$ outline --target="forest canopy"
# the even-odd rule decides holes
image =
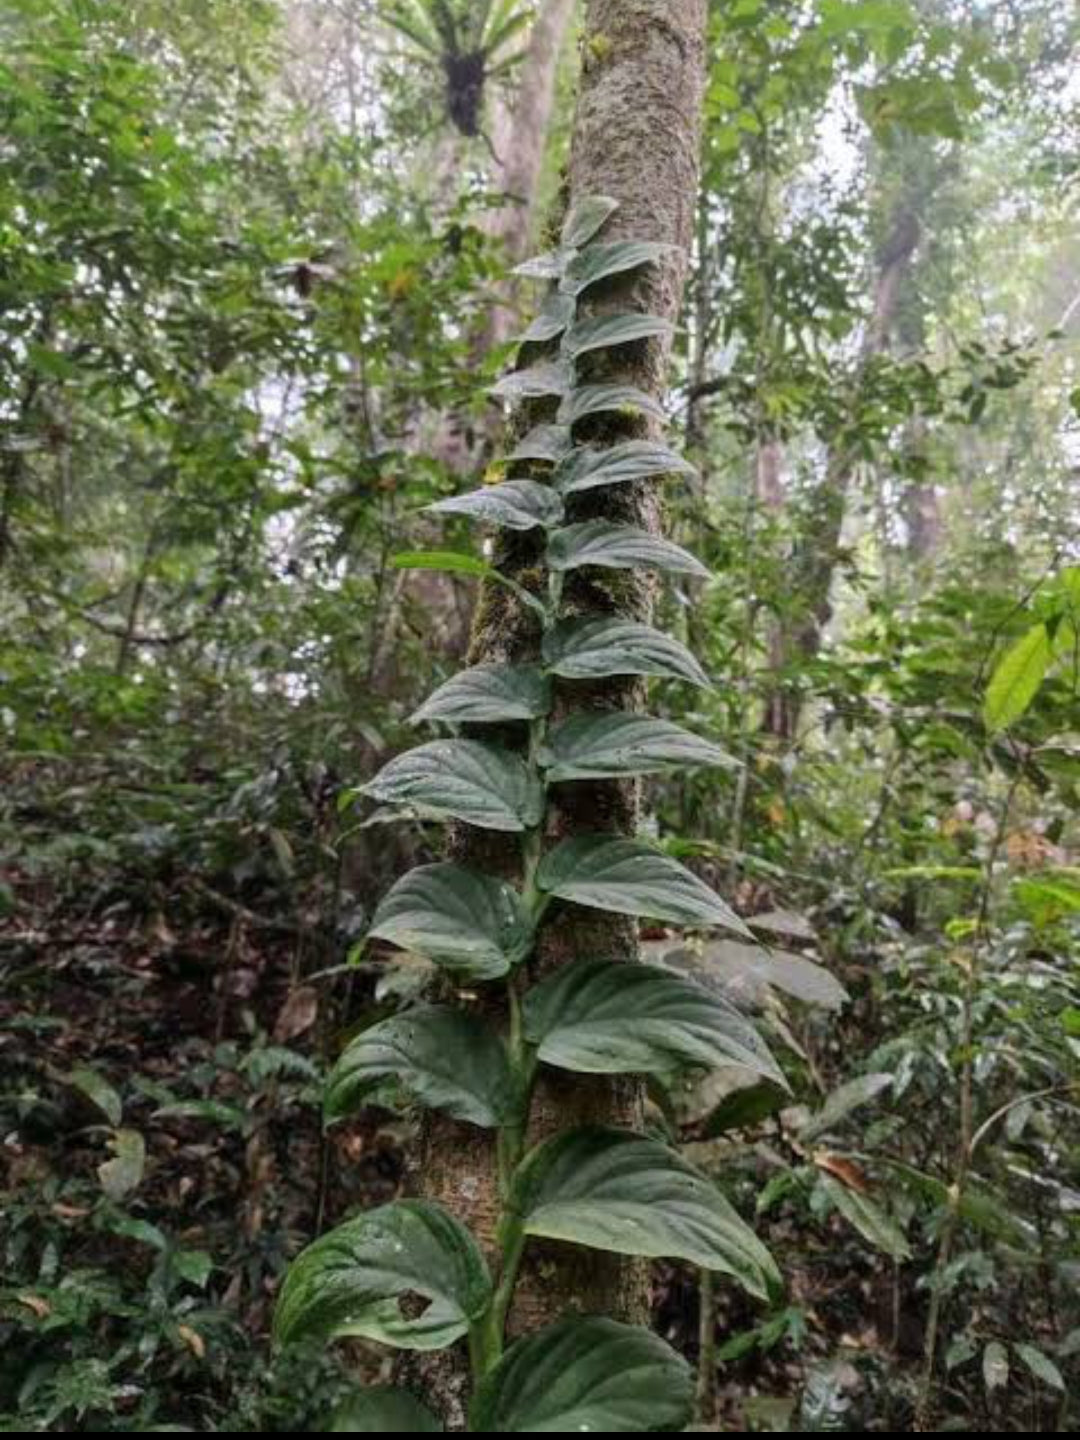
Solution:
[[[470,1360],[473,1429],[1062,1430],[1080,1425],[1080,14],[1055,0],[258,0],[0,0],[0,1424],[27,1430],[461,1429]],[[429,1261],[340,1342],[315,1241],[349,1240],[354,1304],[374,1216],[411,1245],[422,1218]],[[655,1204],[618,1190],[619,1221],[596,1198],[629,1170],[664,1174]],[[550,1415],[534,1393],[575,1356]],[[445,1365],[416,1335],[461,1341]]]

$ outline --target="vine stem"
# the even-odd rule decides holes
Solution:
[[[499,1281],[486,1314],[470,1333],[470,1357],[474,1383],[478,1383],[501,1359],[505,1345],[505,1330],[527,1242],[522,1218],[514,1206],[513,1181],[526,1149],[536,1069],[536,1054],[525,1039],[520,976],[532,955],[505,980],[508,1027],[507,1043],[515,1095],[515,1119],[497,1131],[496,1148],[500,1210],[496,1239],[501,1256]],[[547,788],[539,759],[548,733],[548,719],[544,715],[530,722],[528,744],[528,763],[544,785],[540,822],[524,835],[522,845],[522,894],[536,934],[548,901],[536,882],[542,858],[547,809]],[[545,609],[544,627],[549,629],[557,617],[562,593],[562,576],[554,573],[549,576],[549,601]]]

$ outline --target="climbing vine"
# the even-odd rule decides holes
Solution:
[[[732,1277],[755,1297],[775,1295],[781,1279],[769,1253],[710,1181],[660,1141],[635,1131],[594,1126],[564,1130],[530,1146],[532,1095],[542,1066],[591,1075],[673,1076],[682,1071],[730,1065],[783,1086],[783,1075],[752,1024],[724,998],[662,968],[580,956],[531,985],[530,968],[544,916],[555,900],[690,927],[720,926],[750,936],[736,914],[698,877],[648,843],[610,834],[577,834],[547,847],[549,790],[568,782],[633,777],[731,763],[713,744],[677,725],[634,712],[579,710],[554,718],[554,686],[621,676],[655,677],[708,687],[707,675],[686,647],[646,624],[601,614],[564,614],[564,577],[584,567],[704,574],[694,556],[646,530],[603,520],[568,523],[571,497],[600,488],[687,474],[690,467],[665,444],[639,438],[606,445],[577,443],[582,420],[607,413],[662,417],[652,397],[629,385],[584,383],[581,357],[666,333],[667,322],[641,312],[579,316],[581,297],[606,280],[656,264],[664,247],[647,241],[598,239],[617,203],[591,196],[571,209],[557,250],[523,265],[523,274],[551,282],[542,310],[522,339],[558,353],[508,374],[495,391],[513,400],[548,400],[555,419],[526,433],[500,482],[432,506],[438,512],[544,536],[546,595],[539,595],[475,556],[430,551],[401,557],[401,564],[470,573],[509,587],[537,621],[533,662],[467,668],[439,689],[414,718],[454,731],[393,759],[362,791],[383,805],[521,837],[521,886],[451,862],[418,867],[396,884],[377,910],[368,936],[425,956],[461,986],[498,985],[506,991],[507,1034],[467,1009],[427,1003],[364,1031],[347,1047],[328,1082],[327,1116],[336,1120],[363,1103],[410,1100],[496,1134],[500,1208],[494,1274],[467,1226],[445,1209],[422,1199],[398,1201],[349,1220],[302,1252],[287,1275],[275,1319],[280,1342],[352,1336],[425,1352],[468,1340],[474,1382],[468,1422],[473,1431],[574,1430],[623,1431],[680,1430],[690,1421],[694,1386],[686,1361],[650,1331],[600,1316],[568,1316],[507,1346],[506,1330],[525,1250],[531,1240],[557,1240],[632,1256],[671,1258]],[[405,1390],[367,1390],[350,1410],[351,1430],[440,1429],[433,1415]],[[460,735],[457,727],[521,725],[528,740],[517,750]]]

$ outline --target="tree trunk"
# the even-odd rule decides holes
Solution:
[[[525,258],[535,230],[539,188],[554,106],[559,63],[577,0],[545,0],[531,31],[528,49],[519,74],[517,91],[512,111],[503,110],[498,118],[494,145],[499,159],[496,181],[498,189],[507,197],[507,204],[492,215],[491,233],[503,243],[507,262],[513,266]],[[482,346],[486,350],[509,340],[516,316],[513,304],[497,304],[491,311]]]
[[[800,603],[800,614],[790,632],[783,635],[772,646],[771,663],[775,674],[796,659],[804,665],[818,656],[832,612],[832,585],[839,558],[848,497],[856,474],[856,458],[849,446],[834,446],[795,557],[793,586]],[[881,254],[872,310],[863,342],[856,379],[857,388],[874,359],[887,351],[903,284],[921,240],[921,226],[915,213],[902,204],[895,214],[889,239]],[[767,699],[764,729],[776,739],[789,743],[796,737],[801,706],[799,694],[788,693],[779,683]]]
[[[591,0],[587,7],[584,68],[574,130],[570,179],[571,199],[602,193],[621,202],[603,238],[652,239],[673,246],[659,266],[608,286],[595,309],[638,309],[675,321],[680,310],[694,216],[704,87],[706,0]],[[646,1268],[639,1262],[587,1250],[531,1245],[510,1322],[511,1331],[530,1330],[569,1310],[646,1320],[649,1297]],[[461,1215],[491,1254],[498,1204],[493,1149],[476,1131],[433,1115],[426,1120],[415,1188]],[[531,1138],[581,1123],[635,1124],[641,1117],[642,1093],[634,1081],[577,1078],[551,1072],[537,1091]],[[574,906],[553,906],[539,945],[538,974],[576,957],[637,959],[636,925],[627,920]],[[546,844],[579,832],[636,833],[640,795],[636,784],[588,782],[556,787]],[[537,655],[538,636],[529,614],[502,589],[485,591],[476,618],[470,657],[472,664],[528,661]],[[568,613],[606,613],[647,620],[652,612],[653,586],[644,574],[575,572],[564,593]],[[578,521],[603,517],[657,531],[661,522],[657,486],[642,484],[602,489],[579,497],[568,518]],[[608,380],[637,385],[659,399],[665,391],[670,348],[666,342],[648,342],[610,352],[596,365]],[[408,1370],[453,1424],[459,1423],[466,1374],[462,1355],[453,1353],[414,1360]],[[451,837],[451,858],[491,873],[516,876],[521,862],[502,837],[463,828]],[[643,700],[641,684],[619,680],[574,688],[573,707],[633,708]],[[495,563],[535,588],[540,582],[536,539],[515,534],[501,541]],[[654,423],[605,416],[590,439],[607,442],[648,434]],[[533,407],[522,423],[551,417]]]

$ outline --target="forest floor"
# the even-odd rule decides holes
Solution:
[[[371,1003],[362,980],[297,985],[291,937],[196,895],[147,921],[125,907],[66,906],[61,917],[40,888],[16,875],[8,879],[15,902],[0,927],[5,979],[0,1005],[0,1106],[3,1110],[2,1183],[8,1279],[0,1303],[0,1412],[40,1404],[56,1428],[131,1428],[149,1422],[198,1428],[307,1428],[341,1384],[341,1373],[315,1369],[300,1380],[271,1359],[269,1333],[274,1294],[288,1256],[347,1211],[392,1200],[403,1184],[409,1125],[375,1109],[324,1134],[317,1101],[326,1061]],[[765,1320],[733,1288],[720,1287],[720,1342],[742,1335],[744,1352],[721,1365],[717,1428],[787,1429],[810,1375],[828,1413],[882,1429],[881,1381],[889,1373],[903,1413],[922,1328],[885,1264],[873,1266],[839,1234],[799,1235],[769,1228],[789,1279],[788,1309]],[[697,1351],[697,1282],[692,1271],[664,1266],[656,1276],[657,1324],[691,1358]],[[366,1379],[380,1378],[383,1359],[358,1347],[351,1359]]]

